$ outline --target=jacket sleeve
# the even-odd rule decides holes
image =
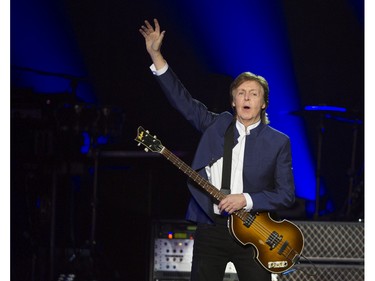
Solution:
[[[159,76],[155,76],[170,104],[182,114],[198,131],[203,132],[214,120],[218,115],[218,114],[208,111],[207,107],[204,104],[197,100],[192,98],[189,92],[184,86],[170,67],[169,67],[167,71],[163,74]]]

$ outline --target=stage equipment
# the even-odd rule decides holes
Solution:
[[[194,235],[196,226],[190,223],[180,220],[162,220],[153,222],[151,234],[152,235],[150,249],[150,281],[186,281],[190,280],[190,275],[192,258],[192,254],[194,242]],[[239,281],[233,264],[228,262],[225,272],[225,276],[223,281]]]
[[[351,211],[352,197],[354,180],[357,138],[359,125],[364,124],[360,117],[356,116],[357,115],[343,107],[324,105],[306,105],[303,110],[292,112],[293,115],[306,117],[313,116],[317,123],[318,132],[316,162],[316,174],[315,197],[315,204],[314,219],[319,221],[321,181],[321,176],[322,152],[324,136],[326,129],[324,120],[329,119],[350,124],[353,124],[353,139],[351,157],[351,162],[349,170],[349,177],[350,175],[348,193],[346,202],[347,206],[345,207],[347,216]]]

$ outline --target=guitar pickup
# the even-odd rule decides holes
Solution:
[[[283,237],[284,236],[281,236],[275,231],[274,230],[268,238],[266,242],[270,247],[270,250],[272,250],[279,244]]]

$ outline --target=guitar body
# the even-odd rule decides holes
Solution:
[[[280,221],[276,221],[271,218],[268,213],[259,213],[254,215],[254,221],[250,226],[246,226],[241,218],[235,215],[231,215],[229,218],[229,230],[232,236],[242,245],[251,245],[255,247],[256,251],[256,257],[260,264],[267,270],[272,273],[281,273],[288,270],[299,260],[299,256],[302,251],[304,244],[304,240],[302,232],[296,225],[291,222],[286,220]],[[277,245],[273,245],[269,242],[277,232]]]

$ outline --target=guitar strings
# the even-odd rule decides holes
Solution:
[[[160,153],[162,154],[177,167],[190,177],[197,183],[203,187],[202,182],[206,183],[205,184],[204,187],[209,189],[211,190],[205,190],[216,199],[220,201],[221,200],[226,196],[220,192],[217,188],[212,185],[204,178],[203,177],[184,162],[181,160],[170,151],[166,148],[164,147],[163,151]],[[176,165],[178,164],[176,163],[180,164],[182,165]],[[194,175],[194,177],[191,176]],[[184,169],[181,168],[183,167]]]

